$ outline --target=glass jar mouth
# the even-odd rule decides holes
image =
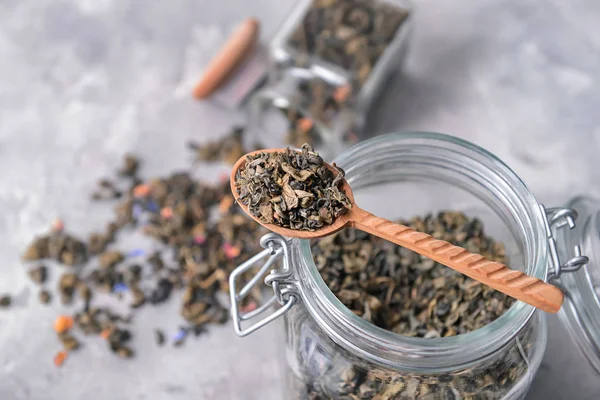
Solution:
[[[447,368],[456,368],[457,364],[467,364],[485,357],[503,346],[520,331],[536,311],[534,307],[519,301],[515,302],[503,315],[487,325],[471,332],[455,336],[429,339],[410,337],[382,329],[354,314],[332,293],[322,278],[314,262],[309,241],[299,240],[297,244],[303,271],[313,283],[308,294],[302,291],[303,300],[312,316],[316,318],[323,329],[339,344],[375,362],[389,366],[421,370]],[[513,213],[518,213],[519,222],[527,232],[529,244],[528,256],[525,260],[528,274],[543,280],[547,280],[548,269],[547,244],[544,232],[544,217],[535,197],[525,184],[513,171],[494,155],[480,147],[453,136],[427,132],[408,132],[382,135],[355,145],[335,160],[337,164],[346,170],[349,181],[356,168],[360,168],[354,160],[374,157],[373,152],[379,149],[389,149],[396,145],[418,144],[425,147],[450,149],[460,151],[460,155],[470,157],[478,166],[477,174],[489,174],[502,182],[502,198]]]

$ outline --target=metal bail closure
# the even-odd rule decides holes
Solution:
[[[289,242],[282,236],[272,232],[261,237],[260,243],[264,250],[237,267],[231,274],[229,278],[231,313],[235,331],[238,336],[243,337],[261,328],[287,312],[298,301],[298,294],[295,283],[292,277]],[[272,287],[274,294],[268,301],[252,311],[241,313],[240,306],[241,301],[245,298],[267,272],[280,259],[282,259],[282,269],[273,268],[263,281]],[[238,293],[236,279],[266,257],[269,257],[255,275],[242,288]],[[249,320],[267,311],[276,301],[283,307],[245,329],[241,327],[242,321]]]
[[[546,209],[541,203],[539,206],[543,215],[547,238],[549,246],[552,265],[548,274],[548,280],[555,280],[559,278],[563,272],[574,272],[580,269],[581,267],[589,262],[589,257],[582,255],[581,246],[577,244],[574,248],[574,256],[564,263],[560,260],[557,249],[556,241],[553,235],[552,228],[560,229],[567,226],[571,229],[575,228],[575,224],[578,214],[576,210],[568,208],[552,208]]]

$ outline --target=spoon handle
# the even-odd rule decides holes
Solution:
[[[548,312],[555,313],[560,309],[564,296],[560,289],[539,279],[527,275],[520,271],[513,270],[501,263],[487,260],[483,255],[471,253],[459,246],[455,246],[448,242],[436,239],[430,235],[376,216],[359,208],[355,205],[350,214],[350,225],[358,229],[382,238],[425,256],[468,276],[516,299]]]

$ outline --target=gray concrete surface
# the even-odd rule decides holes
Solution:
[[[192,102],[189,95],[192,84],[238,20],[252,13],[263,21],[262,38],[270,38],[294,1],[290,0],[138,0],[1,0],[0,5],[0,208],[0,292],[13,292],[16,304],[9,313],[0,311],[0,399],[280,399],[279,326],[273,325],[242,340],[236,338],[230,326],[214,328],[201,340],[188,342],[184,350],[158,349],[153,345],[151,331],[156,325],[168,329],[176,324],[175,303],[141,311],[135,324],[136,347],[143,350],[134,362],[122,361],[105,351],[102,341],[90,341],[59,370],[50,361],[58,345],[49,328],[55,315],[63,309],[57,303],[45,308],[37,304],[35,288],[26,280],[18,253],[34,234],[43,232],[54,218],[63,217],[69,230],[81,235],[101,226],[111,212],[109,206],[90,205],[87,196],[97,178],[109,173],[124,151],[135,151],[145,158],[144,172],[148,177],[189,164],[183,144],[187,139],[208,140],[243,118],[210,105]],[[420,129],[454,134],[484,146],[506,161],[529,185],[545,205],[561,205],[578,193],[600,194],[599,171],[595,164],[600,144],[600,2],[589,0],[467,0],[448,2],[421,0],[418,5],[412,49],[404,73],[398,74],[370,117],[371,133]],[[600,378],[592,371],[556,318],[551,316],[547,353],[527,399],[597,399],[600,392]],[[196,172],[209,179],[225,167],[201,167]]]

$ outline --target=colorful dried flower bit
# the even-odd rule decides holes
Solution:
[[[123,293],[127,291],[128,291],[128,287],[125,283],[121,282],[114,284],[113,288],[113,292],[116,293]]]
[[[347,135],[347,139],[350,143],[354,143],[358,142],[359,138],[358,137],[355,133],[352,132]]]
[[[180,328],[173,337],[173,341],[175,346],[181,346],[186,338],[188,333],[186,329],[182,328]]]
[[[134,249],[127,253],[127,257],[130,258],[140,257],[145,255],[147,253],[142,249]]]
[[[238,247],[226,242],[227,243],[224,243],[222,247],[225,254],[228,259],[231,260],[239,256],[242,250]]]
[[[163,207],[160,212],[161,216],[165,219],[171,219],[173,215],[173,211],[171,207]]]
[[[56,367],[60,367],[68,357],[68,353],[65,351],[59,351],[54,357],[54,364]]]
[[[104,329],[100,334],[100,336],[104,339],[108,340],[112,332],[112,330],[110,329]]]
[[[73,326],[74,321],[72,317],[64,315],[57,317],[54,324],[54,328],[57,333],[63,333],[69,331]]]
[[[234,203],[234,198],[231,196],[224,196],[219,205],[219,210],[221,214],[226,214]]]
[[[146,204],[146,209],[152,213],[158,213],[159,211],[159,207],[157,203],[153,201],[148,201]]]
[[[144,212],[143,206],[138,203],[136,203],[132,205],[132,215],[135,220],[140,219],[140,218]]]
[[[303,118],[299,119],[297,125],[300,131],[305,132],[311,131],[309,130],[314,126],[314,122],[309,118],[304,117],[306,118]]]
[[[206,241],[206,236],[202,235],[198,235],[194,236],[194,243],[201,245],[205,243]]]
[[[344,103],[349,97],[351,93],[351,89],[350,85],[344,85],[339,87],[335,90],[333,95],[334,99],[337,103]]]
[[[181,340],[187,336],[187,332],[185,329],[181,328],[174,334],[173,339],[174,341],[178,341]]]
[[[51,228],[52,232],[56,233],[60,233],[64,231],[64,223],[61,219],[57,219],[52,223]]]
[[[135,187],[133,191],[133,195],[137,198],[141,198],[146,197],[150,194],[150,186],[147,184],[140,184]]]
[[[258,307],[258,305],[256,301],[250,301],[246,306],[242,307],[241,306],[241,311],[245,313],[253,311],[257,309]]]

